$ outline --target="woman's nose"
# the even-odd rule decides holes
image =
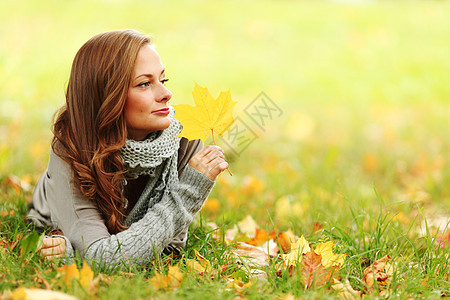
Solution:
[[[169,101],[172,97],[172,92],[165,87],[164,85],[163,88],[161,96],[159,98],[159,102],[164,102],[165,100],[165,102]]]

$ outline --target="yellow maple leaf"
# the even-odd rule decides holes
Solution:
[[[221,92],[218,98],[214,99],[209,92],[207,88],[202,87],[195,82],[195,87],[192,93],[196,107],[184,104],[174,105],[175,111],[176,113],[175,118],[183,124],[183,129],[180,135],[189,139],[200,139],[204,142],[211,133],[214,140],[214,133],[221,135],[231,126],[234,121],[232,114],[236,102],[232,101],[230,91]]]
[[[81,269],[82,270],[78,270],[77,265],[74,263],[57,268],[58,273],[62,274],[63,280],[67,287],[70,288],[72,285],[73,280],[79,280],[82,287],[86,290],[88,289],[91,283],[94,279],[94,273],[89,266],[85,260]]]
[[[305,254],[311,251],[308,241],[304,238],[303,234],[296,242],[291,244],[291,252],[287,254],[283,255],[284,264],[287,266],[292,265],[296,265],[297,263],[301,263],[302,259],[302,254]]]
[[[161,273],[156,273],[154,277],[150,279],[150,281],[157,290],[171,290],[180,286],[183,278],[184,274],[180,272],[178,265],[174,265],[176,266],[169,266],[169,270],[167,275],[159,274]]]
[[[61,267],[57,268],[58,273],[62,274],[63,276],[63,280],[67,287],[70,288],[74,279],[78,279],[79,277],[79,271],[75,263],[70,264],[72,265],[65,265]]]
[[[195,254],[197,258],[197,260],[193,259],[186,259],[186,265],[189,271],[197,273],[202,275],[211,271],[211,264],[209,260],[204,257],[195,249],[194,250]]]
[[[90,285],[94,278],[94,273],[87,263],[84,260],[83,266],[80,271],[79,274],[80,279],[79,280],[82,287],[86,290],[90,287]]]
[[[347,254],[336,254],[332,252],[334,245],[332,241],[327,241],[329,242],[318,244],[314,250],[315,253],[321,255],[322,257],[322,262],[323,267],[328,268],[326,267],[342,265],[344,262],[346,255]]]

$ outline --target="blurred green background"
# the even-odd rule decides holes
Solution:
[[[196,82],[209,88],[214,96],[229,88],[237,105],[234,115],[245,117],[243,110],[262,90],[284,111],[281,117],[273,118],[262,131],[246,119],[259,138],[239,156],[228,155],[234,175],[231,181],[260,179],[266,192],[262,197],[267,207],[286,193],[298,199],[327,196],[328,209],[342,207],[342,200],[332,201],[339,191],[351,198],[355,194],[361,206],[374,196],[374,186],[392,201],[410,200],[412,206],[419,202],[448,215],[450,203],[449,193],[450,113],[450,1],[366,1],[346,2],[324,1],[13,1],[1,0],[0,9],[0,176],[12,174],[34,181],[46,167],[51,137],[52,114],[64,103],[64,93],[73,57],[82,44],[95,34],[115,29],[134,28],[151,34],[166,68],[169,89],[173,92],[172,104],[193,103],[191,93]]]

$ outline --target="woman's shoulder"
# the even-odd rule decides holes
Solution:
[[[58,176],[71,177],[72,175],[71,168],[69,164],[63,159],[60,156],[63,150],[62,150],[60,145],[56,144],[52,146],[50,150],[48,166],[47,171],[49,176]]]

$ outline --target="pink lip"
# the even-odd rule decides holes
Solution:
[[[165,109],[156,110],[158,111],[154,111],[151,113],[157,114],[166,115],[170,113],[170,112],[169,108],[163,108]]]

